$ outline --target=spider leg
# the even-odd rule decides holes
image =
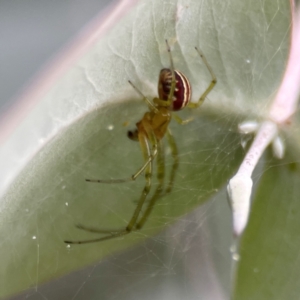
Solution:
[[[178,149],[174,138],[170,130],[168,129],[167,133],[167,137],[168,141],[171,151],[172,156],[174,161],[170,175],[170,178],[168,186],[165,192],[165,194],[170,193],[173,187],[173,184],[175,177],[179,164]]]
[[[129,84],[134,88],[137,93],[141,96],[148,106],[150,110],[157,112],[158,110],[155,106],[141,91],[129,80],[128,79]]]
[[[158,146],[157,167],[157,176],[159,184],[154,194],[150,200],[146,210],[139,221],[136,225],[136,229],[141,229],[147,220],[152,210],[155,205],[157,200],[160,198],[162,191],[165,169],[164,157],[159,154],[163,152]],[[174,162],[172,166],[169,183],[164,195],[171,192],[177,169],[178,169],[179,164],[178,151],[176,143],[174,138],[169,128],[167,132],[167,137],[168,141],[171,151]]]
[[[97,229],[93,227],[88,227],[81,225],[77,225],[77,228],[86,231],[94,233],[105,234],[110,234],[103,237],[88,240],[78,241],[65,241],[65,243],[70,244],[83,244],[103,241],[118,237],[125,235],[129,233],[133,230],[145,201],[147,196],[149,193],[151,186],[152,168],[153,170],[152,164],[152,160],[150,160],[150,163],[147,164],[145,168],[145,177],[146,183],[143,190],[139,200],[132,216],[126,227],[122,229]],[[153,132],[147,132],[148,136],[150,140],[154,139],[152,145],[152,154],[149,145],[149,141],[144,131],[143,133],[139,133],[139,140],[141,147],[145,160],[149,161],[150,157],[155,157],[157,154],[157,142],[154,136]]]
[[[188,107],[192,108],[196,108],[203,104],[204,101],[207,96],[214,87],[216,85],[217,81],[216,77],[212,69],[204,55],[196,46],[195,48],[199,55],[202,59],[207,68],[211,75],[212,79],[209,85],[199,99],[198,102],[194,103],[190,102],[188,105]]]
[[[166,102],[169,104],[173,102],[173,98],[175,90],[176,83],[175,76],[175,72],[173,60],[171,52],[170,47],[167,40],[165,40],[167,48],[167,49],[169,56],[170,64],[170,68],[172,75],[172,79],[171,86],[169,94],[168,99]]]
[[[184,120],[176,114],[174,112],[172,115],[172,119],[173,117],[175,121],[181,125],[185,125],[192,121],[193,121],[194,118],[192,117]]]
[[[146,209],[142,216],[135,226],[137,230],[141,229],[147,220],[157,200],[160,196],[161,192],[163,191],[163,187],[165,171],[165,166],[164,153],[162,150],[162,142],[158,140],[157,151],[158,149],[157,160],[157,173],[158,185],[151,199],[150,199]]]
[[[124,231],[122,232],[121,232],[113,234],[99,238],[87,240],[77,241],[71,241],[65,240],[64,242],[67,244],[85,244],[97,242],[103,241],[118,237],[128,234],[129,232]],[[85,231],[89,231],[90,230],[84,229]],[[83,229],[82,227],[81,229]]]
[[[154,194],[150,200],[148,205],[144,213],[139,221],[136,225],[136,229],[141,229],[147,220],[158,199],[160,198],[163,188],[164,177],[165,171],[165,164],[163,155],[160,143],[158,147],[157,164],[157,178],[159,182],[158,186]],[[172,156],[174,161],[171,172],[169,181],[168,186],[164,194],[170,193],[173,187],[173,184],[175,177],[179,164],[178,151],[176,143],[174,138],[169,128],[167,132],[167,137],[169,145],[171,149]]]

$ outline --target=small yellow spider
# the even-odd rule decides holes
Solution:
[[[147,220],[157,200],[161,195],[163,190],[164,174],[165,164],[164,166],[163,151],[161,141],[166,134],[174,161],[171,172],[169,184],[164,193],[169,193],[173,187],[173,183],[178,165],[178,150],[174,139],[168,127],[172,117],[180,124],[187,124],[191,119],[183,120],[177,115],[171,112],[180,110],[185,107],[196,108],[200,106],[204,101],[206,97],[213,88],[217,82],[216,77],[202,52],[196,46],[195,48],[211,75],[212,79],[209,85],[196,103],[190,102],[192,92],[189,81],[183,73],[174,69],[173,60],[168,42],[166,39],[167,50],[169,54],[170,64],[170,69],[165,68],[160,71],[158,83],[158,98],[155,98],[151,101],[146,97],[142,93],[130,80],[131,85],[143,99],[149,107],[149,111],[145,113],[142,119],[136,124],[137,128],[133,131],[128,131],[128,137],[133,140],[139,142],[145,161],[144,165],[133,175],[130,178],[109,180],[85,179],[89,182],[104,183],[120,183],[133,181],[144,172],[146,183],[133,214],[126,227],[119,229],[100,229],[79,225],[75,226],[79,229],[95,233],[104,234],[104,236],[92,239],[79,241],[74,241],[66,240],[65,243],[70,244],[83,244],[103,241],[128,234],[134,230],[141,229]],[[140,214],[143,206],[150,191],[153,163],[155,157],[157,160],[157,178],[159,183],[152,197],[148,202],[147,207],[140,218]]]

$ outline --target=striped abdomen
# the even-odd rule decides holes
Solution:
[[[174,70],[176,83],[174,92],[173,97],[173,102],[171,106],[171,110],[175,111],[183,109],[189,102],[191,98],[191,87],[187,78],[180,71]],[[158,90],[159,98],[163,100],[168,100],[169,95],[171,87],[172,77],[172,73],[170,69],[165,68],[160,71],[158,86]]]

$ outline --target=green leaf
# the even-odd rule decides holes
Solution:
[[[195,121],[186,126],[172,124],[171,128],[176,134],[180,156],[180,164],[172,192],[159,200],[145,227],[140,231],[121,238],[96,244],[66,246],[63,241],[94,238],[95,234],[80,231],[74,226],[78,223],[99,228],[125,228],[133,212],[144,185],[143,175],[135,182],[119,184],[94,184],[85,182],[85,178],[112,178],[128,177],[143,164],[142,156],[138,144],[128,139],[126,135],[127,129],[122,125],[128,120],[138,118],[145,109],[145,104],[136,102],[126,102],[115,105],[111,105],[89,114],[63,131],[35,156],[12,186],[4,198],[8,202],[14,202],[14,209],[10,210],[9,222],[1,227],[4,241],[0,247],[2,264],[6,271],[4,282],[8,291],[17,285],[10,279],[19,276],[18,284],[22,287],[36,284],[37,272],[39,281],[50,279],[82,267],[115,252],[137,243],[154,234],[207,199],[223,185],[236,167],[242,156],[241,148],[236,146],[239,136],[235,133],[229,133],[227,127],[223,127],[207,118],[195,116]],[[167,157],[166,164],[167,182],[172,164],[172,158]],[[153,185],[157,184],[154,178]]]
[[[1,152],[1,159],[12,181],[1,201],[0,236],[2,242],[0,246],[1,282],[0,297],[4,297],[71,272],[138,243],[155,234],[216,194],[234,173],[240,162],[244,152],[240,145],[240,136],[236,131],[238,122],[245,117],[260,118],[266,111],[270,100],[280,82],[287,54],[290,23],[289,3],[285,1],[267,1],[263,3],[252,0],[244,3],[239,1],[207,2],[143,1],[120,21],[104,36],[42,97],[3,146]],[[200,109],[181,112],[183,119],[194,115],[194,121],[183,127],[174,122],[170,126],[178,145],[180,164],[171,193],[159,199],[148,221],[142,230],[120,238],[96,244],[66,246],[62,241],[92,238],[96,235],[76,229],[75,224],[104,228],[125,227],[133,212],[144,185],[142,176],[135,182],[119,184],[94,184],[85,182],[85,178],[121,178],[131,176],[143,163],[139,145],[128,139],[126,134],[142,117],[148,108],[128,83],[129,79],[151,99],[157,95],[156,89],[159,70],[169,65],[165,39],[171,44],[175,67],[181,71],[190,79],[193,90],[193,102],[198,99],[211,80],[209,74],[194,48],[201,47],[217,76],[218,84]],[[173,162],[166,142],[166,183]],[[157,184],[154,178],[153,190]]]

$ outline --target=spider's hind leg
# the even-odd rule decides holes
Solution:
[[[214,87],[216,85],[217,81],[216,77],[211,67],[206,58],[201,50],[196,47],[195,48],[199,55],[202,59],[210,74],[212,79],[209,85],[204,92],[200,97],[198,101],[199,102],[194,103],[190,102],[188,105],[188,107],[192,108],[196,108],[202,105],[205,100],[205,99]]]
[[[167,103],[170,104],[173,102],[173,98],[175,90],[176,85],[175,72],[173,60],[170,47],[168,43],[168,40],[165,40],[167,48],[168,54],[169,54],[170,66],[171,73],[172,77],[171,82],[171,86],[168,98]]]

